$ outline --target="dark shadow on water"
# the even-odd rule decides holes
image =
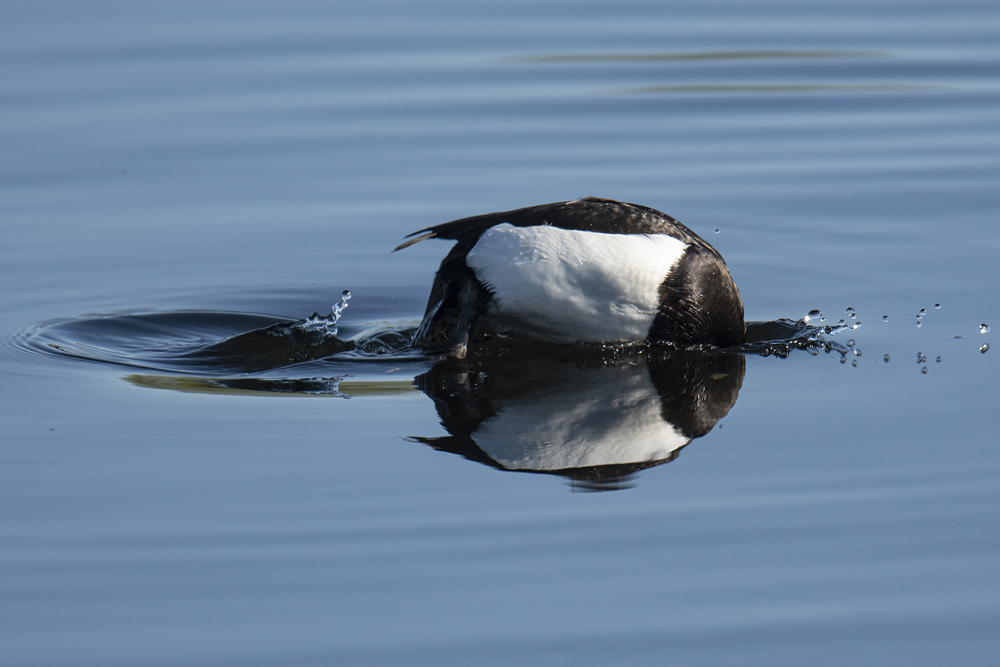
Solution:
[[[168,372],[222,375],[257,373],[335,357],[357,361],[370,361],[420,357],[408,347],[413,326],[387,327],[338,337],[335,320],[315,314],[307,319],[293,321],[268,315],[213,311],[169,311],[146,313],[125,313],[55,320],[43,323],[24,331],[13,344],[26,351],[93,362]]]
[[[123,378],[136,386],[194,393],[260,396],[318,396],[344,398],[394,395],[418,390],[432,399],[447,436],[411,436],[407,439],[505,471],[532,472],[565,477],[576,490],[598,491],[628,488],[639,471],[673,461],[688,444],[710,432],[736,403],[746,370],[746,354],[786,357],[795,349],[846,354],[848,349],[823,337],[837,330],[791,320],[748,323],[749,343],[731,350],[706,349],[688,350],[650,344],[555,346],[498,337],[471,348],[465,359],[433,359],[410,347],[413,324],[338,330],[335,314],[291,321],[260,314],[195,311],[103,315],[51,321],[24,331],[15,343],[25,351],[152,371],[131,374]]]

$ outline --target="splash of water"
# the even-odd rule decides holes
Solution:
[[[331,316],[334,322],[334,327],[336,324],[344,310],[349,306],[348,302],[351,297],[351,294],[349,290],[344,290],[338,303],[333,305],[331,311]]]
[[[842,319],[838,325],[811,325],[809,321],[822,320],[822,314],[817,310],[809,313],[806,317],[796,321],[784,319],[765,323],[747,323],[748,343],[741,347],[743,351],[764,356],[787,357],[794,350],[803,350],[815,357],[821,352],[829,353],[834,352],[840,354],[842,363],[846,363],[846,358],[854,344],[854,340],[848,341],[849,347],[826,338],[826,336],[836,335],[850,329]]]
[[[348,302],[351,297],[350,290],[344,290],[339,301],[333,305],[329,315],[322,315],[315,313],[305,320],[297,323],[296,328],[305,332],[317,332],[324,336],[336,337],[338,333],[338,322],[343,312],[348,306]]]
[[[849,330],[849,328],[845,321],[841,318],[836,325],[826,325],[820,329],[820,333],[830,335],[837,335],[845,331]]]

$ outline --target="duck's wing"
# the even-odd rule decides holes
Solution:
[[[507,223],[520,227],[548,225],[566,229],[607,233],[652,234],[668,234],[688,243],[702,240],[689,229],[670,216],[648,207],[606,199],[590,197],[578,200],[539,205],[508,211],[492,213],[464,218],[420,230],[407,236],[408,240],[393,250],[400,250],[427,239],[436,238],[458,241],[460,245],[471,247],[485,231],[498,224]]]

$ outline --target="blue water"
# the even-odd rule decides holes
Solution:
[[[507,3],[502,6],[386,0],[349,6],[305,3],[8,3],[0,13],[0,655],[10,665],[427,664],[995,665],[1000,658],[1000,454],[997,449],[1000,294],[1000,10],[992,3]],[[157,345],[225,334],[234,321],[269,322],[327,312],[345,288],[354,295],[339,324],[346,335],[414,323],[447,243],[429,241],[390,255],[406,233],[455,218],[588,195],[638,202],[673,214],[725,255],[752,321],[800,318],[812,309],[861,327],[830,336],[837,349],[794,350],[785,358],[747,354],[737,399],[720,420],[671,459],[593,494],[594,484],[564,475],[508,471],[469,450],[446,400],[414,379],[435,371],[431,359],[318,362],[260,373],[189,372],[70,359],[32,344],[56,322],[118,322],[146,314],[182,324],[132,340],[101,335],[63,340],[141,356]],[[524,424],[646,377],[597,371],[538,379],[535,360],[503,368],[503,393],[490,397],[500,419]]]

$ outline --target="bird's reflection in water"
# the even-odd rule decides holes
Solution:
[[[537,472],[566,476],[579,489],[604,490],[628,487],[634,472],[674,460],[685,445],[709,432],[736,402],[745,371],[745,353],[761,350],[715,351],[675,350],[653,346],[549,346],[501,337],[482,342],[464,359],[444,358],[428,368],[430,360],[409,348],[412,330],[393,327],[346,340],[301,325],[312,320],[274,323],[246,332],[238,332],[243,319],[232,324],[237,333],[212,344],[191,345],[187,336],[164,352],[137,354],[130,347],[109,362],[174,371],[175,375],[132,374],[124,378],[135,385],[188,392],[257,395],[316,395],[344,397],[386,395],[419,389],[433,400],[448,436],[410,438],[504,470]],[[134,330],[171,332],[178,322],[197,332],[201,314],[126,316],[111,321],[125,332],[117,338],[130,341]],[[386,363],[419,372],[412,384],[395,373],[393,380],[353,379],[356,370]],[[109,318],[99,318],[90,338],[103,341]],[[780,330],[786,349],[798,340],[799,328]],[[206,376],[189,375],[192,369],[208,371]]]
[[[448,437],[414,437],[410,439],[503,470],[552,474],[567,477],[576,490],[603,491],[630,487],[635,472],[672,461],[687,444],[708,433],[736,402],[745,372],[744,355],[655,349],[618,352],[610,356],[598,352],[522,353],[462,360],[446,359],[415,379],[418,387],[433,400]]]

